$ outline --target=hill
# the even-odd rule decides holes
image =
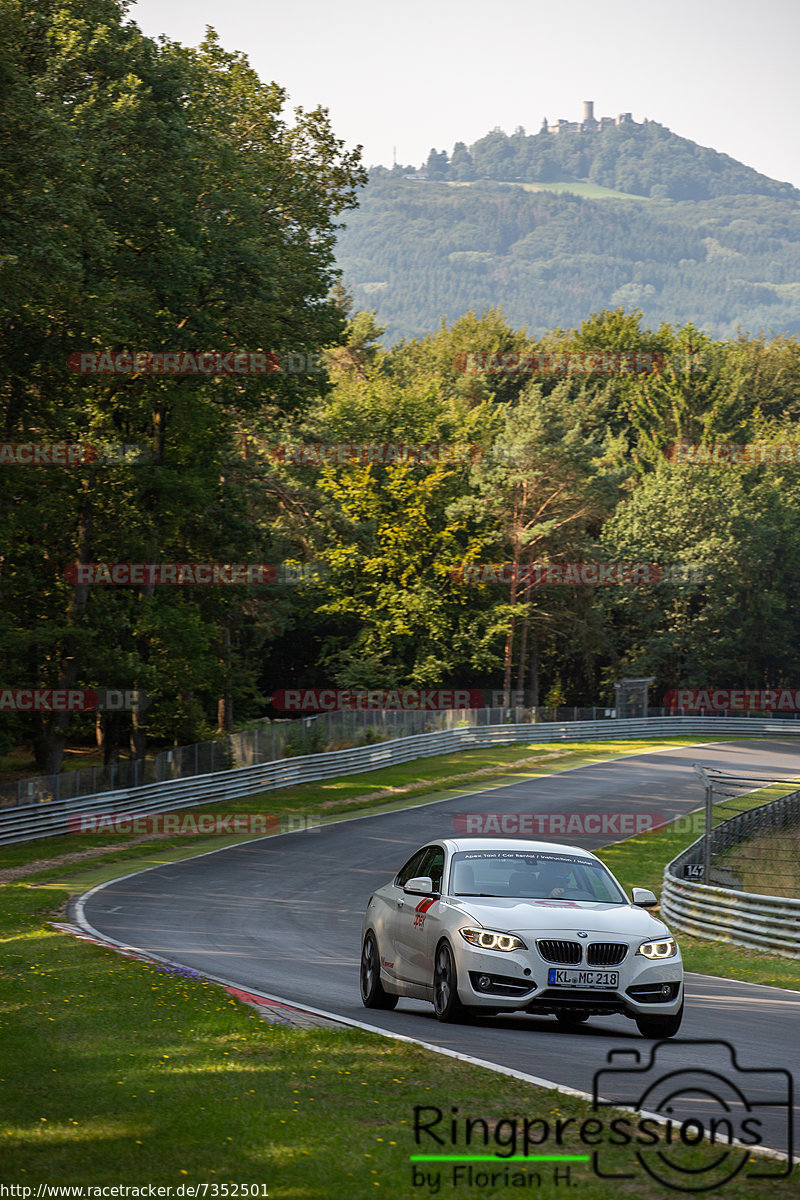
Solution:
[[[468,149],[459,142],[450,156],[432,151],[423,170],[376,168],[360,195],[360,206],[339,236],[337,259],[358,308],[375,308],[388,342],[425,333],[470,311],[502,304],[509,322],[537,335],[555,327],[575,327],[593,311],[620,306],[641,308],[646,325],[691,321],[717,338],[735,335],[738,328],[800,334],[800,191],[652,123],[621,126],[596,133],[489,134]]]
[[[791,185],[772,180],[724,154],[677,135],[656,122],[628,122],[597,132],[569,132],[526,135],[521,128],[512,137],[496,129],[467,149],[463,143],[457,143],[450,157],[432,150],[424,171],[429,180],[474,180],[480,178],[502,181],[536,182],[582,180],[618,191],[655,199],[702,200],[742,193],[800,200],[800,192]]]

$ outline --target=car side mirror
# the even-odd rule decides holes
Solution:
[[[633,887],[632,892],[632,901],[634,905],[645,908],[649,908],[657,906],[658,900],[655,894],[649,889],[637,887]]]
[[[419,895],[430,895],[434,892],[432,880],[429,876],[420,876],[409,879],[403,887],[404,892],[408,894]]]

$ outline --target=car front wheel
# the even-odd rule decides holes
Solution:
[[[458,997],[456,968],[452,950],[446,942],[442,942],[436,950],[433,984],[435,1015],[442,1022],[457,1022],[466,1018],[466,1010]]]
[[[360,988],[363,1005],[370,1008],[390,1010],[395,1008],[398,1000],[397,996],[386,992],[380,981],[380,966],[375,938],[372,932],[368,932],[363,939],[360,972]]]
[[[674,1036],[680,1028],[683,1015],[683,1002],[680,1009],[674,1016],[636,1016],[636,1024],[640,1034],[645,1038],[662,1039]]]

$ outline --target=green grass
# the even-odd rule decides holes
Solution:
[[[412,1188],[410,1154],[444,1150],[434,1143],[415,1145],[412,1133],[414,1105],[434,1105],[493,1122],[514,1119],[583,1121],[591,1116],[590,1104],[444,1058],[410,1045],[348,1030],[299,1031],[266,1024],[216,986],[164,973],[157,968],[56,932],[45,922],[60,910],[69,894],[103,878],[240,839],[181,838],[130,846],[2,886],[0,893],[0,1026],[0,1093],[11,1118],[2,1130],[2,1183],[147,1183],[233,1182],[264,1185],[270,1196],[294,1200],[350,1200],[391,1191],[394,1196],[431,1195],[428,1189]],[[399,768],[268,793],[229,806],[234,811],[340,815],[398,807],[537,775],[665,745],[664,741],[493,748],[422,760]],[[680,938],[688,968],[795,987],[799,974],[791,961],[742,951],[707,943]],[[666,829],[601,852],[623,883],[660,887],[663,864],[695,836]],[[4,848],[0,868],[104,843],[103,837],[74,837]],[[572,1163],[570,1180],[588,1200],[608,1200],[608,1181],[597,1180],[586,1163]],[[664,1190],[640,1171],[634,1181],[614,1184],[614,1194],[659,1200]],[[630,1170],[634,1160],[630,1148],[602,1149],[605,1169]],[[541,1164],[538,1197],[563,1197],[565,1185],[553,1182],[553,1165]],[[537,1146],[537,1152],[586,1153],[568,1126],[562,1143]],[[418,1170],[442,1171],[441,1194],[466,1195],[451,1184],[452,1166],[419,1165]],[[731,1200],[753,1195],[752,1186],[740,1179],[724,1185]],[[515,1195],[522,1189],[501,1184],[468,1193],[487,1197]],[[796,1194],[791,1180],[768,1185],[777,1200]],[[696,1166],[715,1152],[701,1146],[686,1152]],[[469,776],[459,788],[452,785],[458,775]],[[463,1140],[446,1151],[463,1153]],[[78,872],[66,884],[65,870]]]
[[[795,898],[800,897],[800,826],[779,831],[766,831],[714,857],[714,866],[729,868],[740,878],[742,890]],[[745,798],[733,797],[717,805],[714,811],[717,821],[725,820],[745,810],[764,803],[796,790],[797,784],[780,784],[761,789]]]
[[[506,783],[513,779],[533,778],[596,762],[673,745],[696,745],[696,739],[688,737],[668,740],[567,743],[501,746],[443,755],[362,774],[276,790],[230,802],[227,806],[208,805],[191,812],[273,813],[281,817],[315,816],[325,822],[350,815],[394,810]],[[131,871],[181,859],[241,841],[242,837],[162,837],[103,851],[103,846],[120,839],[94,835],[72,835],[1,848],[0,870],[64,854],[78,855],[88,849],[98,850],[98,856],[36,874],[37,887],[53,891],[66,887],[74,894]],[[764,984],[800,989],[800,965],[789,959],[682,934],[678,935],[687,970]],[[598,852],[626,887],[645,886],[661,893],[664,865],[703,832],[700,814],[695,815],[696,829],[687,833],[687,822],[633,838]],[[729,816],[732,803],[738,812],[791,790],[780,784],[716,806],[716,821]],[[702,789],[698,780],[698,802],[702,801]]]
[[[272,1200],[356,1200],[382,1194],[404,1197],[431,1193],[411,1186],[410,1154],[465,1151],[463,1135],[454,1145],[414,1144],[414,1106],[430,1106],[488,1120],[491,1133],[501,1119],[545,1121],[550,1137],[535,1152],[586,1154],[574,1131],[592,1112],[589,1103],[443,1057],[415,1046],[352,1030],[295,1030],[267,1024],[217,986],[165,973],[155,967],[58,933],[46,925],[54,901],[65,901],[67,893],[46,895],[20,882],[5,885],[0,893],[0,938],[4,963],[0,979],[0,1091],[3,1101],[0,1183],[35,1186],[39,1183],[85,1185],[261,1184]],[[586,1200],[609,1200],[609,1182],[593,1177],[589,1163],[571,1164],[571,1182]],[[635,1181],[614,1185],[614,1195],[662,1200],[665,1191],[639,1170]],[[440,1195],[506,1197],[521,1191],[501,1185],[467,1192],[449,1186],[447,1167]],[[632,1148],[603,1148],[604,1169],[635,1170]],[[552,1166],[542,1165],[538,1197],[563,1197],[564,1185],[553,1182]],[[745,1180],[725,1185],[725,1195],[735,1200],[756,1194]],[[770,1195],[779,1200],[796,1195],[795,1182],[770,1183]],[[718,1152],[704,1145],[686,1152],[695,1166]],[[553,1137],[557,1119],[574,1121],[563,1128],[560,1146]],[[497,1131],[508,1139],[510,1125]]]
[[[478,180],[455,184],[454,186],[472,186],[473,182],[481,184],[495,183],[499,186],[515,186],[531,192],[571,193],[589,199],[628,199],[640,201],[648,201],[648,197],[633,194],[625,193],[583,180],[543,182],[524,182],[517,180],[498,181],[492,180]]]
[[[40,771],[30,749],[18,746],[0,759],[0,783],[6,783],[33,776],[39,775]],[[103,755],[96,747],[74,747],[65,749],[62,772],[68,772],[82,769],[103,768]]]
[[[659,895],[662,889],[664,866],[702,834],[705,826],[704,813],[693,813],[690,821],[684,819],[658,830],[630,838],[595,852],[627,889],[636,886],[648,887]],[[796,989],[800,989],[800,961],[747,949],[716,940],[697,938],[678,932],[678,939],[686,970],[721,977],[739,979],[746,982]],[[732,804],[737,812],[760,805],[795,788],[777,785],[715,805],[713,825],[730,817]],[[689,823],[695,827],[687,832]]]
[[[427,799],[442,799],[522,778],[533,778],[570,768],[667,747],[696,744],[696,739],[689,738],[634,740],[499,746],[451,753],[363,773],[268,791],[220,804],[205,805],[189,810],[197,815],[208,812],[267,813],[282,817],[314,817],[323,821],[413,806]],[[76,854],[120,840],[117,836],[68,834],[0,847],[0,871],[54,856]],[[193,854],[240,839],[163,838],[113,851],[101,861],[117,861],[158,852],[184,851],[191,841]]]
[[[227,806],[208,805],[191,812],[272,813],[280,817],[312,816],[323,821],[340,819],[344,816],[394,810],[506,783],[515,778],[533,778],[596,762],[673,745],[696,745],[696,738],[669,740],[567,743],[501,746],[447,754],[362,774],[275,790],[230,802]],[[97,856],[37,874],[37,887],[57,891],[63,884],[74,894],[134,870],[181,859],[241,841],[242,837],[161,837],[102,851],[112,837],[72,835],[1,848],[0,870],[67,854],[78,856],[88,849],[97,851]],[[800,970],[793,960],[680,934],[680,942],[687,970],[792,988],[800,987]],[[694,831],[687,832],[687,821],[606,848],[599,854],[627,888],[637,884],[661,892],[664,866],[702,832],[702,818],[696,814]],[[739,812],[790,790],[786,785],[776,785],[716,806],[716,821],[729,817],[731,803]],[[703,796],[698,782],[698,802]]]
[[[800,898],[800,826],[793,829],[760,834],[738,845],[733,849],[715,859],[715,865],[729,867],[739,879],[743,890],[754,892],[767,892],[771,895],[792,898]],[[764,864],[770,864],[767,869]]]
[[[518,183],[517,185],[529,191],[544,191],[556,193],[571,193],[589,199],[618,199],[647,200],[647,197],[626,193],[611,189],[585,181],[561,181],[546,183]]]

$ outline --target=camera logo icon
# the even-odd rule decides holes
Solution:
[[[630,1171],[604,1170],[602,1149],[593,1152],[593,1169],[600,1178],[634,1179],[638,1168],[670,1190],[687,1193],[711,1192],[734,1178],[775,1180],[791,1175],[793,1147],[793,1080],[790,1071],[778,1068],[761,1069],[739,1066],[734,1046],[723,1040],[670,1039],[652,1045],[648,1062],[641,1062],[639,1050],[608,1051],[608,1067],[596,1071],[593,1081],[593,1105],[598,1112],[615,1106],[633,1109],[633,1114],[608,1121],[609,1145],[630,1145],[635,1154]],[[701,1142],[713,1146],[717,1153],[705,1162],[700,1160],[695,1149]],[[773,1156],[751,1153],[760,1146],[779,1151]]]

